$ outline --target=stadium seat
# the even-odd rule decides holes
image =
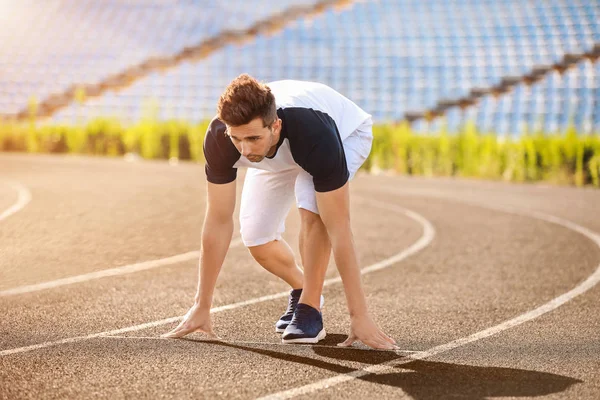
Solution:
[[[137,114],[125,116],[131,121],[140,118],[143,99],[156,96],[161,107],[159,116],[167,119],[166,103],[177,115],[194,120],[212,117],[219,94],[229,81],[243,71],[266,81],[289,78],[321,81],[330,85],[352,99],[380,120],[403,118],[407,111],[444,108],[439,101],[463,99],[463,105],[477,102],[472,111],[447,107],[449,127],[454,128],[471,117],[489,129],[512,132],[524,121],[532,122],[536,111],[543,114],[543,121],[562,130],[570,120],[562,114],[571,112],[575,124],[597,129],[600,111],[598,103],[598,65],[582,59],[581,54],[591,51],[600,41],[600,2],[579,0],[535,0],[531,2],[482,0],[379,0],[375,2],[358,2],[342,11],[329,9],[322,14],[289,25],[275,35],[257,34],[252,41],[242,45],[227,45],[197,62],[183,62],[163,73],[154,73],[124,89],[80,106],[74,105],[57,113],[53,120],[72,120],[75,115],[89,116],[101,109],[133,109]],[[0,57],[6,76],[0,97],[5,113],[15,113],[23,109],[32,95],[41,100],[74,84],[94,84],[154,57],[173,56],[186,48],[228,30],[248,28],[260,20],[292,7],[313,4],[316,0],[269,0],[258,6],[256,1],[205,1],[201,8],[193,2],[165,3],[128,2],[115,0],[109,2],[48,0],[42,3],[25,0],[16,3],[11,27],[0,27],[0,39],[9,44]],[[568,96],[577,96],[580,106],[566,111],[556,104],[568,104]],[[563,72],[563,78],[549,71],[549,65]],[[491,88],[501,99],[494,99],[485,88]]]

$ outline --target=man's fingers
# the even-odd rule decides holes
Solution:
[[[175,327],[175,328],[168,332],[160,336],[163,337],[170,337],[180,331],[182,327],[184,323],[185,322],[182,322]]]
[[[215,334],[211,327],[207,328],[201,327],[194,327],[190,325],[183,321],[181,324],[171,331],[165,334],[161,335],[161,337],[170,338],[180,338],[194,332],[204,333],[212,340],[222,340],[219,336]]]
[[[215,340],[220,341],[222,340],[218,335],[211,331],[212,332],[204,332],[208,337],[211,340]]]
[[[395,350],[399,348],[395,345],[387,341],[384,337],[378,337],[380,336],[372,338],[371,338],[361,341],[366,345],[375,349],[386,350]]]
[[[352,345],[356,340],[356,337],[353,335],[349,335],[347,339],[343,342],[338,344],[337,346],[342,347],[348,347]]]
[[[184,336],[191,332],[191,330],[184,329],[180,329],[178,330],[174,330],[163,335],[162,336],[162,337],[171,338],[179,338]]]
[[[194,332],[205,333],[203,334],[207,335],[210,340],[223,340],[217,335],[216,335],[212,329],[212,328],[205,329],[201,327],[201,328],[196,329]]]
[[[382,332],[380,332],[379,335],[379,337],[388,343],[393,344],[397,344],[395,340],[384,333]]]
[[[380,330],[379,333],[380,336],[386,341],[393,344],[397,344],[395,340],[389,336],[384,332]]]
[[[196,329],[192,327],[190,329],[189,325],[184,324],[180,324],[178,327],[164,335],[162,336],[164,337],[179,338],[184,336],[194,331]]]
[[[384,334],[379,341],[382,346],[381,348],[383,349],[390,350],[398,350],[399,348],[392,339],[388,337]]]
[[[391,350],[395,348],[392,344],[382,341],[372,340],[368,340],[370,341],[366,341],[362,342],[364,343],[370,347],[381,350]]]

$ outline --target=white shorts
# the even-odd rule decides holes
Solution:
[[[312,176],[298,166],[298,168],[275,172],[253,168],[248,168],[245,178],[241,201],[240,214],[241,237],[246,247],[258,246],[276,240],[280,240],[285,229],[285,221],[295,198],[297,207],[318,214],[316,196]],[[348,137],[343,141],[343,145],[348,169],[351,180],[370,154],[373,139],[372,130],[372,121],[369,119]]]

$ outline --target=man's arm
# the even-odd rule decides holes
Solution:
[[[354,244],[351,228],[349,205],[349,185],[347,181],[341,188],[327,192],[317,192],[316,196],[320,216],[326,228],[332,245],[335,261],[343,283],[350,315],[352,321],[351,332],[348,338],[342,345],[350,346],[355,340],[360,340],[367,345],[375,348],[390,349],[394,348],[395,341],[382,332],[371,319],[367,307],[366,300],[361,281],[361,276]]]
[[[362,288],[360,272],[355,249],[351,227],[349,207],[349,185],[347,183],[337,190],[326,192],[320,192],[316,194],[319,213],[329,235],[336,264],[344,285],[350,316],[367,314],[367,307],[364,293]]]
[[[219,338],[213,331],[210,315],[214,290],[219,273],[231,241],[233,230],[233,215],[236,197],[235,181],[224,184],[207,183],[208,201],[201,242],[201,252],[199,266],[199,278],[197,291],[194,304],[177,327],[163,336],[175,338],[181,337],[193,332],[203,332],[212,338]]]
[[[233,213],[235,208],[236,194],[236,185],[234,181],[226,184],[216,184],[207,182],[207,209],[202,232],[199,279],[195,300],[196,304],[210,309],[215,285],[222,265],[230,244],[233,232]]]

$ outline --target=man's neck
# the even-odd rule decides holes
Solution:
[[[279,131],[273,134],[274,141],[274,145],[272,146],[267,154],[267,157],[273,157],[275,154],[277,150],[277,147],[281,137],[282,125],[281,123]]]

